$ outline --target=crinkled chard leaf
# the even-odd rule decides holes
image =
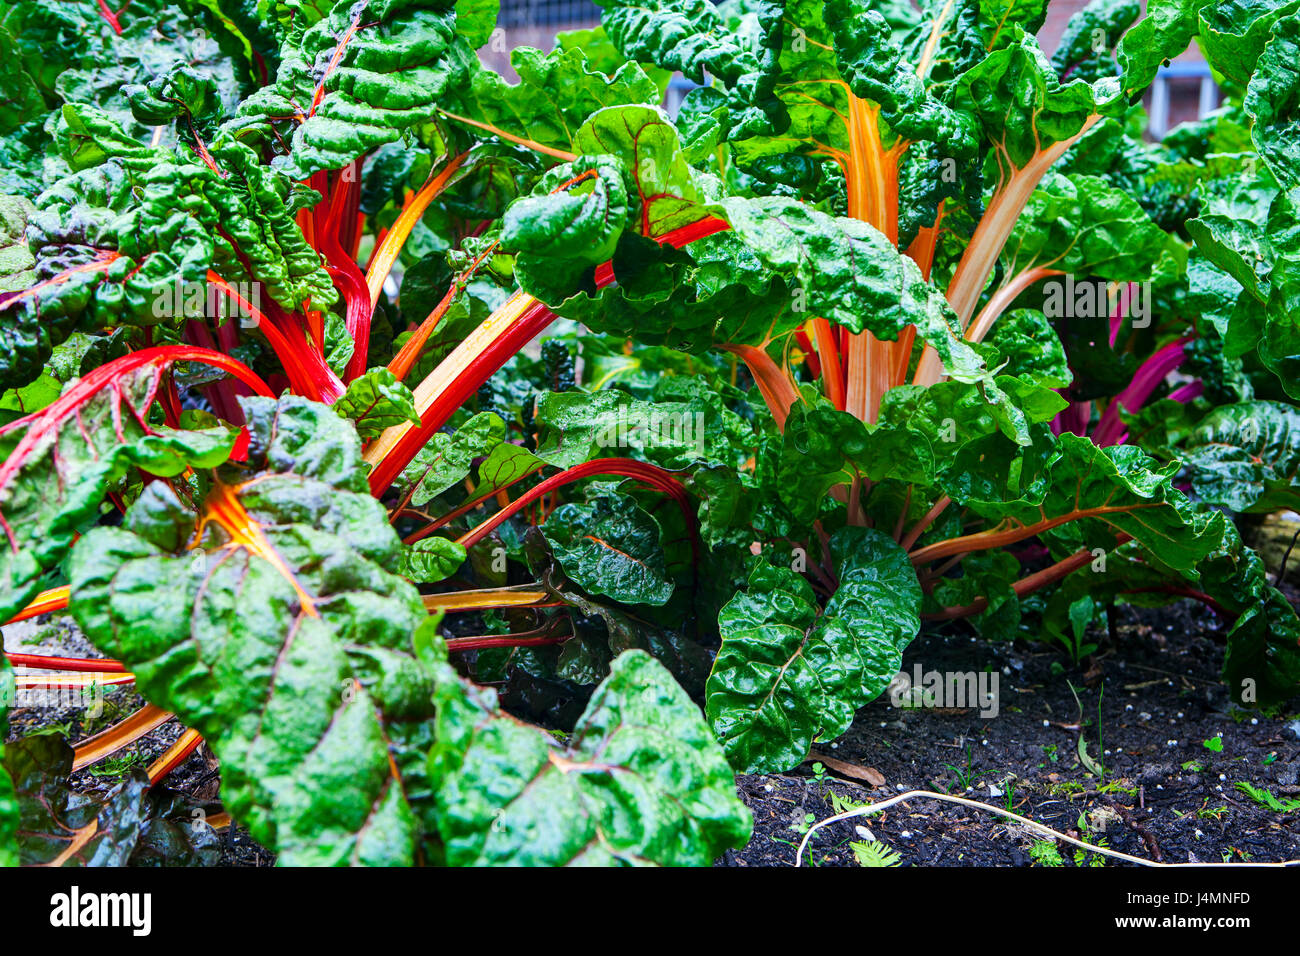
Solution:
[[[1079,79],[1061,83],[1033,36],[1015,26],[1012,41],[974,65],[958,81],[955,94],[957,105],[976,114],[986,139],[995,144],[1014,169],[1024,169],[1033,158],[1048,151],[1053,145],[1068,141],[1100,116],[1119,115],[1127,105],[1120,93],[1120,83],[1112,77],[1103,77],[1091,83]]]
[[[0,196],[0,294],[24,289],[35,282],[34,266],[35,261],[28,248],[24,233],[28,219],[34,207],[28,200],[20,196]]]
[[[293,179],[305,179],[317,171],[341,168],[375,147],[397,141],[404,131],[431,120],[441,99],[467,79],[474,52],[458,35],[454,0],[367,0],[361,3],[338,0],[327,15],[301,33],[294,32],[284,44],[275,82],[245,99],[224,128],[239,140],[278,148],[290,144],[283,168]]]
[[[1060,528],[1075,546],[1110,547],[1117,533],[1129,534],[1170,568],[1187,572],[1221,544],[1224,518],[1197,508],[1171,482],[1180,469],[1178,462],[1162,468],[1139,448],[1127,445],[1099,448],[1087,439],[1066,432],[1058,437],[1057,446],[1043,473],[1024,497],[1006,501],[968,500],[962,502],[980,516],[1002,524],[990,534],[1036,526],[1047,532]]]
[[[25,292],[0,299],[1,327],[11,353],[0,356],[0,384],[22,385],[33,379],[53,348],[74,331],[126,325],[150,326],[204,315],[208,270],[214,270],[256,305],[267,308],[266,297],[290,311],[304,307],[329,308],[339,297],[318,253],[307,242],[287,203],[292,189],[287,179],[261,164],[250,148],[227,141],[212,143],[210,152],[219,169],[167,150],[121,145],[130,139],[109,118],[89,107],[63,110],[87,134],[78,141],[85,167],[57,182],[41,196],[39,209],[29,217],[28,238],[37,280],[47,280]]]
[[[1123,72],[1124,88],[1130,92],[1143,90],[1150,84],[1162,64],[1184,52],[1197,32],[1199,12],[1210,4],[1210,0],[1151,0],[1147,5],[1147,14],[1125,35],[1118,48],[1117,57]]]
[[[475,72],[467,92],[456,90],[462,101],[449,109],[481,123],[486,123],[509,134],[552,149],[580,154],[597,152],[575,142],[575,134],[592,113],[603,108],[636,103],[657,104],[662,98],[659,88],[636,62],[623,62],[609,76],[590,67],[588,52],[582,48],[558,49],[545,53],[525,46],[511,51],[510,62],[520,81],[510,84],[497,72],[483,68]]]
[[[196,517],[157,484],[150,486],[119,528],[95,528],[79,541],[69,564],[73,614],[93,643],[134,670],[141,693],[199,732],[222,762],[224,802],[234,816],[287,864],[410,864],[416,850],[417,825],[389,754],[384,722],[392,716],[429,716],[431,685],[410,651],[412,630],[426,616],[415,588],[390,570],[400,567],[401,547],[381,504],[369,495],[359,443],[351,428],[327,406],[286,398],[244,400],[251,438],[247,471],[222,471]]]
[[[502,248],[517,254],[516,267],[522,281],[545,301],[560,302],[579,286],[594,291],[591,273],[595,266],[611,257],[628,222],[628,195],[621,162],[607,157],[583,157],[547,171],[531,195],[512,203],[502,220]]]
[[[1280,184],[1288,190],[1300,186],[1300,147],[1297,143],[1300,123],[1300,12],[1276,21],[1247,90],[1244,107],[1254,120],[1252,138],[1261,158]]]
[[[669,70],[679,70],[696,83],[704,84],[709,76],[717,79],[725,87],[729,110],[726,133],[737,135],[781,132],[789,123],[783,104],[773,93],[777,55],[781,44],[781,21],[784,4],[768,2],[751,3],[730,23],[726,12],[706,0],[661,0],[630,2],[625,0],[601,0],[603,29],[620,52],[629,59],[650,62]]]
[[[527,726],[500,711],[495,691],[466,684],[450,672],[439,676],[437,738],[428,762],[448,862],[454,865],[707,865],[726,849],[746,843],[753,825],[749,812],[736,796],[731,770],[695,706],[663,667],[643,651],[629,651],[614,661],[609,677],[599,686],[563,748],[538,728]]]
[[[456,572],[466,558],[466,549],[456,542],[439,536],[432,536],[403,547],[401,571],[404,577],[416,584],[436,583],[449,577]]]
[[[752,571],[748,589],[725,606],[718,619],[723,642],[706,687],[706,714],[733,767],[749,773],[789,770],[803,761],[815,740],[830,740],[847,730],[857,709],[879,695],[897,673],[904,649],[919,630],[920,586],[906,553],[889,537],[869,529],[844,528],[831,537],[831,553],[841,585],[823,609],[819,605],[810,585],[792,570],[760,564]]]
[[[585,503],[571,503],[560,506],[548,516],[542,530],[556,558],[569,578],[593,595],[604,595],[626,604],[662,605],[672,596],[673,582],[666,571],[661,529],[655,518],[641,508],[631,496],[612,492],[602,494]]]
[[[408,422],[418,424],[420,419],[411,390],[386,368],[379,367],[370,370],[350,383],[345,393],[332,406],[340,416],[350,421],[360,437],[366,439],[374,437],[388,428]]]
[[[683,154],[679,134],[664,112],[657,107],[619,105],[595,111],[574,134],[573,146],[580,154],[613,156],[620,160],[631,179],[637,201],[635,231],[648,238],[657,238],[707,217],[703,195]]]
[[[226,461],[237,435],[226,428],[186,431],[147,426],[147,415],[162,376],[160,367],[150,366],[116,378],[83,400],[78,387],[41,411],[0,428],[0,448],[6,457],[0,468],[0,526],[8,539],[0,552],[0,619],[8,619],[34,596],[44,576],[62,561],[73,541],[98,517],[98,510],[112,484],[134,466],[161,477],[177,476],[188,467],[212,468]]]
[[[1196,492],[1203,500],[1241,512],[1264,512],[1300,506],[1300,413],[1293,407],[1275,402],[1253,401],[1218,408],[1209,413],[1188,437],[1182,453],[1184,462],[1193,469],[1193,481]]]
[[[421,449],[403,472],[398,487],[410,494],[412,504],[421,507],[468,476],[474,460],[502,447],[505,435],[504,421],[493,412],[481,412],[470,419],[453,434],[438,432]]]

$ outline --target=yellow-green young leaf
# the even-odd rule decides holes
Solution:
[[[133,670],[142,695],[202,734],[222,763],[223,800],[233,815],[287,864],[410,864],[421,834],[385,739],[385,720],[430,717],[432,687],[429,674],[411,654],[411,633],[426,614],[413,585],[386,568],[398,569],[402,550],[382,505],[368,493],[367,472],[354,431],[327,406],[288,397],[244,400],[250,436],[248,468],[222,470],[196,515],[185,509],[163,483],[150,484],[119,528],[94,528],[79,541],[69,565],[73,613],[92,643]]]
[[[882,693],[898,671],[903,651],[919,630],[920,586],[907,554],[888,536],[869,529],[847,527],[831,537],[831,553],[840,585],[823,610],[804,578],[791,570],[759,563],[751,574],[748,590],[737,595],[721,610],[718,621],[723,641],[706,687],[706,714],[733,767],[746,772],[781,772],[802,763],[815,739],[832,739],[847,730],[857,709]]]
[[[617,157],[632,178],[639,207],[635,228],[640,235],[650,238],[659,237],[707,217],[703,193],[695,184],[692,172],[682,153],[680,137],[664,112],[657,107],[619,105],[594,112],[576,132],[573,142],[575,150],[584,155],[607,155]]]
[[[467,91],[457,90],[464,102],[447,107],[452,112],[550,148],[579,154],[600,152],[576,143],[575,133],[593,112],[605,107],[639,103],[655,104],[663,100],[659,89],[638,63],[623,61],[608,76],[590,67],[588,51],[582,48],[556,49],[548,53],[522,46],[511,51],[510,62],[519,79],[513,84],[492,70],[480,68],[475,73]]]
[[[609,676],[596,690],[571,735],[560,745],[543,730],[523,724],[500,711],[495,691],[464,683],[445,664],[438,683],[437,740],[428,764],[448,863],[455,865],[708,865],[727,848],[743,846],[751,834],[752,818],[737,796],[730,768],[694,704],[663,666],[643,651],[628,651],[614,661]]]

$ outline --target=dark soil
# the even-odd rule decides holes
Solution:
[[[886,694],[861,710],[847,734],[816,749],[833,758],[879,772],[885,784],[857,783],[828,769],[818,778],[810,761],[791,774],[739,777],[740,793],[755,815],[755,836],[743,850],[726,854],[721,866],[791,866],[807,823],[914,788],[955,794],[1016,812],[1090,843],[1165,862],[1276,861],[1300,859],[1300,808],[1281,813],[1262,806],[1235,785],[1246,781],[1284,801],[1300,798],[1300,700],[1272,716],[1233,707],[1219,678],[1223,649],[1214,615],[1192,601],[1157,610],[1119,608],[1114,642],[1101,635],[1099,650],[1077,666],[1061,652],[1031,643],[992,644],[953,627],[943,633],[925,632],[908,648],[903,671],[997,671],[1000,676],[1000,714],[988,720],[975,709],[895,709]],[[1048,858],[1054,842],[994,814],[918,798],[869,817],[835,823],[813,835],[804,865],[855,865],[852,843],[876,841],[896,853],[902,866],[1029,866]],[[1102,865],[1103,859],[1058,842],[1061,866]],[[1090,773],[1078,756],[1081,735],[1089,758],[1103,774]],[[1204,745],[1218,736],[1223,744],[1217,752]]]

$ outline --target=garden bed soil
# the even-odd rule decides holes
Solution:
[[[721,866],[791,866],[809,821],[825,819],[845,806],[871,803],[914,789],[950,793],[1011,810],[1059,831],[1139,857],[1167,862],[1278,861],[1300,859],[1300,809],[1280,813],[1261,805],[1236,785],[1242,781],[1300,805],[1300,700],[1271,716],[1234,707],[1218,675],[1224,654],[1217,619],[1203,606],[1189,601],[1161,609],[1119,608],[1115,641],[1103,639],[1096,654],[1074,666],[1066,655],[1040,644],[993,644],[952,627],[946,633],[924,632],[905,653],[903,671],[981,671],[991,667],[999,673],[999,715],[985,720],[976,709],[894,709],[886,694],[861,710],[848,733],[817,748],[837,761],[876,771],[882,786],[850,780],[830,769],[817,775],[810,761],[793,773],[740,776],[738,790],[755,815],[754,837],[743,850],[726,853]],[[877,841],[896,853],[901,866],[1024,866],[1053,861],[1053,848],[1063,865],[1126,865],[1055,842],[994,814],[927,799],[914,799],[872,816],[835,823],[814,834],[804,865],[856,865],[852,843]],[[1089,772],[1078,754],[1081,733],[1090,759],[1104,775]]]

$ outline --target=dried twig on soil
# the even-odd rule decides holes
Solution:
[[[899,803],[916,798],[928,798],[990,812],[998,816],[1011,819],[1041,834],[1053,837],[1088,851],[1142,866],[1155,867],[1282,867],[1300,865],[1300,859],[1273,863],[1262,862],[1222,863],[1167,863],[1148,860],[1108,848],[1090,844],[1067,835],[1028,818],[1001,808],[965,798],[915,789],[875,803],[838,814],[812,825],[804,836],[797,850],[795,867],[801,867],[803,854],[813,834],[820,829],[837,822],[880,812]]]

